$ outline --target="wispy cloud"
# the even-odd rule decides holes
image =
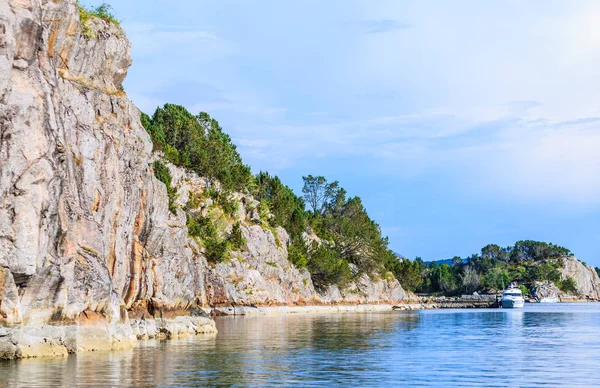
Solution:
[[[479,195],[501,195],[506,199],[528,201],[568,202],[575,204],[594,204],[600,195],[600,129],[596,120],[586,118],[560,122],[544,119],[545,125],[502,116],[493,121],[477,122],[462,118],[432,114],[379,117],[356,121],[344,121],[326,125],[301,125],[269,126],[238,132],[237,140],[243,153],[267,158],[272,165],[282,168],[292,165],[300,165],[319,158],[334,160],[348,157],[377,164],[378,170],[372,173],[396,176],[413,176],[429,172],[442,172],[453,178],[459,185],[466,185]]]
[[[395,20],[387,19],[380,20],[371,20],[358,22],[366,34],[381,34],[410,28],[409,24]]]

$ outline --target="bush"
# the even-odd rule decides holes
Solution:
[[[159,160],[154,162],[153,167],[155,177],[160,181],[165,184],[167,190],[168,198],[168,207],[171,212],[176,216],[177,208],[175,203],[176,195],[178,191],[171,186],[172,178],[169,168],[165,165]]]
[[[571,277],[567,277],[567,278],[561,281],[557,282],[557,284],[560,290],[566,293],[576,293],[577,289],[577,284],[575,280]]]
[[[205,239],[203,240],[205,247],[205,254],[208,262],[215,263],[221,262],[225,259],[228,248],[228,240],[219,241],[216,239]]]
[[[208,188],[206,192],[209,197],[218,205],[222,208],[223,212],[230,217],[231,217],[236,213],[238,209],[238,205],[235,201],[230,199],[229,192],[219,191],[213,188]]]
[[[330,284],[336,284],[343,288],[350,280],[352,276],[348,262],[340,258],[340,255],[335,251],[321,245],[312,254],[308,263],[308,268],[315,286],[321,290]]]
[[[243,236],[241,230],[241,226],[239,222],[237,222],[233,227],[228,239],[230,243],[232,249],[237,250],[239,250],[243,248],[246,244],[246,240]]]
[[[90,39],[91,38],[95,37],[93,32],[88,28],[87,23],[90,19],[94,17],[99,18],[105,21],[105,22],[112,23],[118,26],[121,24],[112,13],[112,8],[108,3],[103,3],[99,6],[95,7],[87,7],[80,5],[82,4],[77,3],[79,11],[80,21],[83,35]]]
[[[308,262],[308,257],[307,259],[308,253],[306,247],[304,243],[301,239],[296,239],[298,240],[292,242],[288,247],[288,260],[292,263],[299,268],[303,268],[307,266]]]
[[[220,239],[212,223],[209,218],[198,215],[193,215],[186,213],[188,233],[189,235],[200,239],[205,249],[205,254],[208,262],[215,263],[223,261],[228,248],[228,241]]]
[[[267,223],[269,222],[270,208],[270,204],[268,200],[266,199],[262,199],[259,204],[258,211],[260,217],[263,223]]]

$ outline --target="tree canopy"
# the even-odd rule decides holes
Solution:
[[[151,118],[142,113],[141,121],[151,137],[155,150],[163,152],[165,158],[172,163],[192,170],[204,177],[208,178],[210,182],[219,181],[226,190],[246,191],[249,187],[252,180],[251,168],[243,164],[241,157],[231,139],[222,129],[217,121],[204,112],[194,115],[181,106],[172,104],[167,104],[156,110]]]

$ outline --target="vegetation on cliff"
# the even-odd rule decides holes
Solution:
[[[365,273],[370,276],[385,277],[390,271],[406,289],[426,293],[459,294],[484,289],[504,289],[512,280],[528,286],[536,281],[551,280],[564,292],[574,292],[578,286],[572,278],[561,278],[561,261],[555,259],[572,255],[568,249],[549,243],[533,241],[520,241],[511,246],[503,247],[493,244],[483,247],[480,253],[465,258],[455,257],[448,263],[425,263],[421,260],[400,260],[388,247],[388,239],[382,235],[380,226],[370,218],[360,198],[349,196],[337,181],[330,182],[323,176],[305,175],[302,196],[298,196],[276,176],[263,171],[254,176],[243,161],[231,139],[222,129],[217,121],[204,112],[194,115],[181,106],[168,104],[155,111],[152,117],[142,114],[142,123],[152,138],[154,149],[163,153],[165,160],[191,170],[208,179],[209,187],[202,195],[210,197],[227,216],[235,214],[235,204],[228,199],[234,191],[252,195],[258,202],[256,209],[261,226],[275,232],[276,227],[283,227],[289,233],[288,259],[297,266],[308,270],[316,287],[322,289],[331,284],[344,285]],[[229,251],[243,249],[244,243],[239,223],[225,236],[217,231],[214,218],[193,210],[193,204],[185,209],[189,233],[203,242],[209,262],[223,261]],[[170,186],[171,178],[162,162],[156,161],[153,166],[157,178],[167,186],[170,210],[175,212],[175,190]],[[219,189],[212,187],[217,181]]]
[[[79,10],[81,24],[85,26],[86,23],[90,18],[95,17],[99,18],[107,22],[113,23],[119,26],[120,22],[119,21],[112,12],[112,6],[106,3],[103,3],[98,6],[94,7],[88,7],[81,5],[78,1],[77,5]]]
[[[253,177],[248,166],[244,164],[231,139],[222,129],[217,121],[204,112],[194,115],[181,106],[168,104],[155,111],[152,117],[142,114],[141,121],[151,137],[156,151],[161,151],[167,161],[189,169],[208,179],[211,184],[219,182],[220,190],[207,190],[227,213],[229,194],[234,191],[251,194],[260,204],[257,210],[264,227],[271,228],[282,226],[290,234],[289,260],[297,266],[308,268],[316,287],[323,288],[330,284],[343,285],[364,273],[373,276],[384,276],[389,270],[397,276],[403,268],[400,262],[388,248],[388,239],[382,236],[380,226],[370,218],[359,197],[348,197],[346,191],[336,182],[329,183],[325,177],[308,175],[304,179],[303,196],[299,197],[276,176],[263,171]],[[209,261],[217,262],[223,259],[229,249],[238,248],[242,245],[238,227],[225,239],[218,236],[210,218],[187,210],[188,228],[191,235],[202,239]],[[166,184],[172,206],[174,193],[170,187],[170,178],[159,161],[154,166],[156,177]]]
[[[165,159],[176,165],[187,168],[206,178],[211,182],[218,181],[227,190],[245,191],[249,188],[253,179],[250,168],[242,163],[241,157],[231,139],[222,129],[217,121],[204,112],[194,116],[182,106],[170,104],[166,104],[163,108],[158,108],[151,118],[144,114],[142,116],[142,122],[152,138],[155,150],[163,152]]]

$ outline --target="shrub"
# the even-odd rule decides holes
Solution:
[[[561,281],[557,282],[557,284],[560,290],[566,293],[576,293],[577,289],[577,284],[575,280],[571,277],[567,277],[567,278]]]
[[[203,240],[205,247],[205,254],[208,262],[215,263],[221,262],[225,259],[228,248],[228,240],[219,241],[216,239],[205,239]]]
[[[165,184],[167,190],[168,198],[168,206],[170,211],[175,215],[177,207],[175,203],[176,196],[177,190],[171,186],[172,178],[169,168],[165,165],[159,160],[154,162],[153,167],[155,177],[160,181]]]
[[[243,248],[246,244],[246,239],[242,236],[241,226],[239,222],[237,222],[233,227],[229,237],[229,239],[231,246],[234,250],[239,250]]]
[[[198,214],[192,214],[186,213],[188,232],[189,235],[200,239],[205,249],[206,260],[212,263],[222,262],[228,249],[228,241],[220,239],[216,230],[208,217],[203,217]]]
[[[116,18],[112,12],[112,8],[108,3],[103,3],[99,6],[95,7],[87,7],[80,5],[82,4],[77,3],[83,35],[90,39],[95,37],[94,32],[88,27],[87,23],[90,19],[94,17],[99,18],[105,22],[112,23],[118,26],[121,24]]]
[[[348,262],[340,258],[340,256],[337,252],[322,245],[313,252],[308,263],[308,268],[314,283],[317,288],[323,289],[330,284],[336,284],[343,288],[350,280],[352,276]]]
[[[288,260],[292,263],[299,268],[303,268],[307,266],[308,262],[308,257],[307,259],[308,253],[306,247],[302,239],[297,239],[299,240],[294,241],[289,245],[288,250]]]
[[[263,222],[267,222],[269,221],[270,209],[270,204],[268,200],[266,199],[262,199],[259,204],[258,211],[260,217]]]

